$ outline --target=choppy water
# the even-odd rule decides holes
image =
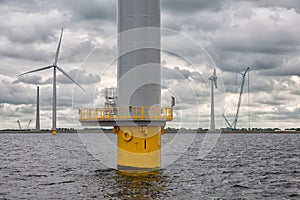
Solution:
[[[292,134],[222,134],[216,146],[210,154],[203,159],[198,159],[199,146],[205,135],[198,134],[187,152],[178,160],[166,168],[143,176],[129,176],[108,168],[103,165],[90,154],[82,144],[77,134],[59,134],[55,136],[48,134],[0,134],[0,199],[129,199],[300,199],[300,135]],[[162,137],[171,137],[168,133]]]

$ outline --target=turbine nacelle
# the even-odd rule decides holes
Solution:
[[[213,74],[210,78],[209,76],[209,81],[210,79],[213,83],[216,89],[217,87],[217,79],[218,79],[216,75],[216,70],[215,68]]]

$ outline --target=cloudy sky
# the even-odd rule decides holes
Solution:
[[[250,67],[249,82],[246,80],[238,127],[277,127],[282,128],[299,127],[300,107],[300,0],[213,0],[161,0],[162,12],[162,47],[166,50],[161,53],[164,66],[162,70],[162,82],[165,88],[162,92],[162,104],[168,106],[170,95],[175,95],[178,100],[174,121],[168,126],[195,128],[202,127],[207,129],[209,125],[210,97],[210,83],[208,79],[213,67],[217,68],[219,86],[216,95],[217,127],[226,127],[220,116],[223,111],[230,121],[233,121],[238,97],[237,93],[242,76],[236,73],[241,72]],[[36,86],[40,85],[41,111],[41,128],[51,128],[52,82],[52,69],[17,78],[17,74],[52,64],[59,37],[61,27],[65,27],[59,61],[59,65],[87,90],[83,92],[58,72],[58,127],[78,127],[78,107],[100,106],[103,102],[103,88],[116,86],[116,68],[114,60],[116,56],[116,11],[117,1],[107,0],[55,0],[51,1],[41,0],[0,0],[0,119],[0,129],[17,128],[16,120],[20,120],[23,127],[27,126],[29,120],[33,120],[29,128],[34,128],[35,118]]]

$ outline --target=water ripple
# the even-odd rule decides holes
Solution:
[[[151,173],[130,175],[106,167],[88,153],[76,134],[59,134],[54,137],[49,134],[2,134],[0,142],[1,155],[0,160],[0,199],[135,199],[300,199],[300,177],[299,173],[300,153],[300,145],[299,134],[227,134],[221,135],[215,148],[205,157],[199,159],[198,155],[204,135],[199,133],[188,150],[175,162],[166,168]],[[162,137],[174,137],[170,134],[166,134]]]

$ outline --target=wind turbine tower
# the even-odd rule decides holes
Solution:
[[[215,122],[214,105],[214,86],[217,90],[217,82],[216,69],[214,69],[213,74],[210,78],[209,76],[209,80],[211,80],[211,110],[210,127],[210,131],[215,130]]]
[[[117,136],[118,153],[117,154],[117,169],[124,171],[147,171],[159,168],[161,165],[161,134],[163,134],[166,121],[173,121],[173,108],[175,101],[173,100],[172,107],[167,108],[161,107],[161,43],[160,22],[161,17],[160,0],[118,0],[118,38],[117,86],[118,92],[117,103],[117,107],[108,108],[86,109],[80,109],[80,120],[83,126],[114,126],[114,132]]]
[[[53,96],[52,115],[52,129],[51,131],[53,135],[56,135],[56,104],[57,100],[56,95],[56,69],[57,69],[68,78],[82,89],[85,90],[77,83],[76,83],[74,79],[70,76],[60,67],[57,64],[62,38],[63,33],[63,29],[62,28],[59,41],[55,55],[54,63],[52,65],[44,67],[34,70],[23,73],[17,76],[19,77],[23,75],[35,72],[42,71],[48,69],[53,68]]]
[[[37,94],[36,109],[36,131],[40,131],[40,117],[39,102],[39,86],[37,86]]]

